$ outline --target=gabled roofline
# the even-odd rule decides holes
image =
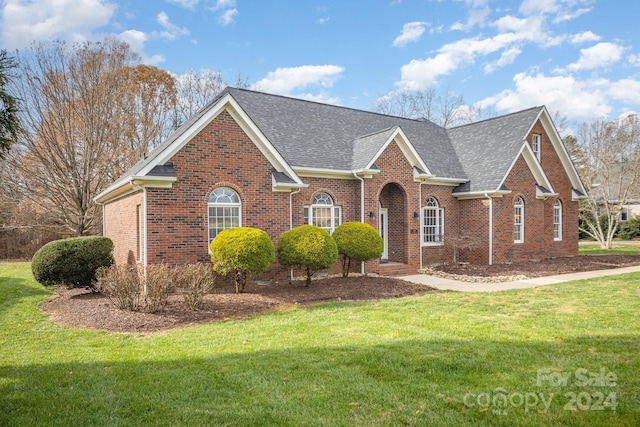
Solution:
[[[525,139],[518,153],[513,160],[505,175],[502,179],[498,187],[501,188],[505,185],[506,178],[507,179],[520,156],[522,156],[534,177],[537,185],[548,189],[551,193],[555,193],[540,163]]]
[[[128,186],[133,178],[139,178],[149,181],[158,181],[148,175],[154,168],[167,162],[195,136],[221,113],[226,110],[231,115],[260,151],[272,165],[274,169],[285,174],[291,178],[296,185],[291,188],[298,188],[305,185],[284,158],[256,125],[233,97],[231,93],[223,94],[210,105],[204,108],[197,119],[189,125],[177,131],[181,133],[169,137],[167,142],[172,139],[170,143],[158,152],[150,154],[149,159],[136,173],[136,177],[125,177],[115,182],[93,199],[101,204],[111,199],[108,195],[124,193],[119,188]]]
[[[400,127],[396,126],[395,130],[379,150],[371,159],[365,168],[366,169],[371,169],[376,161],[393,141],[395,141],[404,155],[412,166],[417,167],[426,173],[432,175],[428,168],[409,139]]]
[[[538,120],[541,122],[566,172],[568,176],[573,188],[584,195],[588,194],[575,167],[557,130],[545,105],[543,106],[540,112],[523,138],[526,138],[532,130]],[[571,198],[574,200],[581,198],[580,196]]]

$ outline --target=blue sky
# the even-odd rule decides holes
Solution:
[[[640,2],[631,0],[268,0],[1,0],[0,48],[25,49],[34,40],[62,39],[72,41],[97,40],[108,34],[128,41],[145,62],[179,75],[190,69],[221,71],[226,81],[234,81],[240,75],[264,91],[369,110],[378,98],[398,90],[435,88],[439,92],[452,91],[464,96],[465,102],[506,113],[542,104],[576,122],[604,116],[611,118],[640,110]]]

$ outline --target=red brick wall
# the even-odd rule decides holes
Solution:
[[[107,203],[104,208],[104,235],[110,238],[114,243],[114,257],[116,264],[134,264],[140,261],[138,258],[139,252],[139,244],[142,244],[144,237],[140,231],[137,213],[138,209],[142,209],[143,201],[142,190]]]
[[[277,193],[272,191],[271,165],[231,116],[225,110],[171,158],[176,170],[177,180],[171,189],[148,189],[148,263],[165,263],[176,265],[199,261],[208,261],[208,199],[214,189],[221,186],[233,188],[240,195],[242,225],[259,228],[266,231],[275,243],[278,236],[289,228],[289,193]],[[273,266],[272,273],[279,271],[278,266]]]
[[[178,177],[171,189],[147,189],[148,262],[175,265],[208,260],[208,199],[211,192],[219,186],[229,186],[239,194],[242,204],[242,225],[264,229],[275,243],[281,233],[289,229],[290,196],[293,201],[293,227],[303,224],[303,207],[312,204],[314,195],[324,191],[332,197],[335,205],[342,207],[342,222],[360,220],[361,181],[354,179],[302,178],[310,186],[293,195],[272,191],[271,165],[231,116],[224,111],[171,158]],[[381,172],[365,180],[365,221],[378,230],[380,202],[389,209],[389,259],[410,265],[416,272],[420,264],[421,250],[424,265],[452,260],[450,245],[420,247],[420,220],[413,215],[419,213],[429,197],[434,197],[444,210],[445,236],[454,234],[469,235],[478,243],[473,250],[462,250],[459,254],[461,260],[476,263],[488,263],[489,203],[487,199],[459,200],[454,197],[450,186],[420,185],[413,180],[413,168],[396,143],[392,142],[375,162]],[[522,259],[577,254],[577,203],[571,201],[571,186],[548,138],[539,122],[531,133],[542,133],[542,163],[554,188],[563,204],[563,241],[553,242],[553,199],[536,200],[535,181],[524,160],[518,159],[505,184],[513,193],[493,200],[493,262],[506,262]],[[137,231],[136,206],[142,204],[142,193],[138,192],[107,204],[105,208],[105,233],[115,241],[115,255],[118,263],[135,262],[137,250]],[[519,195],[525,200],[525,243],[513,244],[513,199]],[[266,276],[286,276],[289,271],[275,264]],[[379,260],[367,262],[367,271],[378,271]],[[337,264],[332,271],[340,270]]]

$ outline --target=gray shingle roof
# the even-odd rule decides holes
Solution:
[[[526,110],[454,128],[447,130],[451,143],[466,172],[469,182],[460,186],[455,192],[467,192],[490,191],[498,190],[501,182],[521,149],[528,132],[541,111],[544,107],[536,107]]]
[[[462,178],[466,176],[444,129],[431,122],[402,118],[298,99],[238,89],[229,88],[228,91],[291,166],[343,170],[352,170],[354,165],[361,165],[368,162],[363,160],[363,154],[374,150],[362,147],[363,137],[396,127],[400,127],[413,145],[432,173],[438,176]],[[381,142],[376,138],[371,138],[375,144]]]
[[[498,190],[499,185],[519,151],[527,132],[543,107],[539,107],[447,130],[429,121],[409,119],[236,88],[226,88],[223,92],[114,183],[110,188],[114,188],[139,173],[210,110],[229,93],[291,167],[297,167],[351,171],[361,169],[368,165],[382,146],[399,127],[405,134],[431,173],[437,177],[470,180],[457,188],[457,192]],[[170,175],[174,172],[172,167],[157,166],[150,175]],[[278,182],[292,180],[278,173],[275,177]]]

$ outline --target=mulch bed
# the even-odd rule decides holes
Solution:
[[[373,276],[361,277],[333,278],[314,280],[309,288],[304,286],[304,281],[281,281],[266,285],[260,285],[252,282],[248,283],[243,294],[236,294],[234,284],[224,284],[217,287],[206,298],[198,311],[189,311],[179,296],[172,295],[164,309],[158,313],[134,312],[117,309],[105,296],[82,289],[57,289],[54,297],[40,306],[56,322],[82,328],[106,330],[116,332],[153,333],[205,323],[246,317],[291,307],[306,306],[324,302],[371,300],[411,296],[419,292],[433,290],[429,287],[387,277]],[[551,275],[640,265],[640,255],[604,255],[600,256],[582,256],[494,265],[457,265],[445,264],[434,268],[447,273],[474,276],[517,276],[538,277]]]
[[[57,322],[82,328],[108,330],[114,332],[128,332],[149,333],[162,331],[215,321],[221,321],[250,316],[291,307],[311,305],[326,302],[370,300],[404,297],[414,295],[418,292],[433,290],[433,288],[396,279],[377,276],[362,277],[334,278],[313,280],[309,287],[304,286],[304,281],[295,281],[290,284],[287,280],[266,285],[261,285],[251,282],[247,283],[244,294],[236,294],[234,284],[224,284],[214,288],[213,292],[206,296],[200,308],[196,311],[189,311],[179,295],[171,295],[167,304],[162,311],[155,313],[147,313],[143,311],[133,312],[116,308],[106,296],[83,289],[72,289],[58,288],[54,297],[41,305],[41,309],[50,314],[51,319]]]

